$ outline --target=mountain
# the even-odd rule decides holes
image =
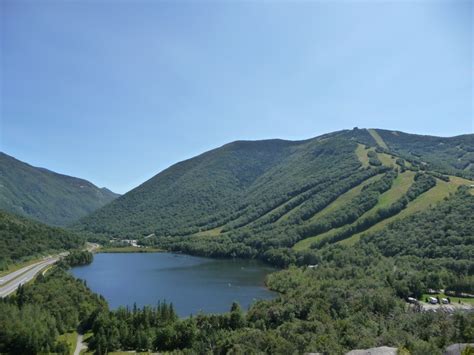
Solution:
[[[30,219],[5,212],[0,210],[0,271],[6,268],[8,264],[21,262],[27,258],[43,255],[69,249],[73,249],[81,247],[84,243],[85,239],[75,233],[56,227],[52,227]]]
[[[56,173],[43,168],[34,167],[18,160],[0,151],[0,209],[37,220],[50,225],[63,226],[67,225],[103,206],[117,197],[118,195],[105,188],[99,188],[85,180]]]
[[[339,131],[302,141],[269,140],[259,141],[236,141],[174,165],[92,214],[82,219],[76,226],[81,230],[121,237],[136,237],[154,234],[158,236],[190,235],[197,233],[212,235],[251,229],[253,234],[271,226],[279,226],[278,230],[299,229],[300,239],[315,235],[316,231],[301,231],[304,225],[309,226],[325,207],[342,195],[349,192],[349,196],[343,196],[348,201],[358,194],[364,185],[374,181],[393,168],[404,171],[391,179],[394,184],[393,194],[407,192],[418,171],[433,175],[436,183],[449,185],[452,191],[460,184],[466,184],[473,175],[473,163],[474,135],[445,138],[415,135],[392,131],[356,128],[352,130]],[[453,175],[452,183],[442,181],[442,173]],[[373,195],[371,203],[366,206],[367,211],[375,206]],[[372,192],[379,195],[386,191]],[[393,198],[385,201],[394,202]]]

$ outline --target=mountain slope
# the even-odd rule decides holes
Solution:
[[[138,238],[154,234],[155,238],[147,238],[143,243],[159,245],[166,248],[208,255],[238,255],[248,257],[265,254],[267,259],[293,252],[286,249],[296,245],[296,250],[305,250],[317,243],[316,247],[340,242],[384,224],[389,220],[408,215],[438,202],[462,185],[474,183],[468,179],[442,174],[447,171],[464,176],[469,175],[469,171],[456,167],[455,163],[460,157],[452,151],[463,141],[463,152],[472,148],[473,135],[450,138],[436,138],[439,154],[433,153],[432,137],[418,136],[379,130],[355,129],[336,132],[307,140],[294,142],[278,140],[247,142],[234,142],[168,168],[145,183],[79,222],[76,229],[121,237]],[[416,156],[408,152],[418,139],[420,148],[426,140],[426,149],[418,148]]]
[[[86,230],[126,236],[155,233],[161,235],[189,234],[204,229],[209,229],[223,225],[231,221],[258,215],[285,202],[294,196],[330,180],[337,180],[358,171],[360,164],[354,154],[356,143],[340,139],[313,139],[305,141],[292,142],[280,140],[274,140],[251,142],[242,141],[234,142],[191,159],[174,165],[80,222],[79,227]]]
[[[474,178],[474,134],[469,134],[446,138],[426,135],[409,134],[404,132],[378,129],[368,129],[372,139],[367,139],[367,135],[358,133],[365,130],[356,130],[351,133],[345,132],[345,136],[356,136],[359,141],[369,145],[376,145],[401,157],[419,164],[421,163],[430,169],[439,171],[448,174],[461,176],[472,179]]]
[[[69,249],[80,248],[84,243],[85,239],[72,232],[56,227],[51,227],[41,223],[22,217],[11,214],[0,210],[0,270],[5,269],[9,263],[14,263],[19,262],[28,257],[37,256]]]
[[[119,196],[105,188],[100,189],[91,183],[85,180],[55,173],[46,169],[34,167],[5,154],[0,152],[0,209],[31,218],[50,225],[65,226],[90,213]]]

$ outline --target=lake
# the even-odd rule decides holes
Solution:
[[[135,302],[138,306],[149,305],[156,305],[158,301],[172,302],[179,316],[184,317],[200,312],[211,313],[220,313],[228,311],[233,301],[238,302],[245,311],[254,300],[274,298],[277,294],[265,288],[264,281],[266,275],[276,269],[255,260],[227,259],[214,259],[171,253],[101,253],[94,255],[94,262],[89,265],[71,268],[71,272],[75,277],[86,280],[88,286],[94,291],[104,296],[112,309],[122,306],[132,306]]]

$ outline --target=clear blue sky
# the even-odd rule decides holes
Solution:
[[[415,133],[449,136],[473,132],[473,77],[472,34],[473,6],[471,1],[274,1],[91,1],[36,1],[1,0],[1,91],[0,150],[32,164],[89,180],[122,194],[172,164],[233,140],[274,138],[303,139],[336,130],[357,126],[395,129]]]

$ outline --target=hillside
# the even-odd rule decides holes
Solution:
[[[81,237],[74,233],[57,227],[51,227],[41,223],[22,217],[11,214],[0,210],[0,270],[6,269],[7,265],[11,263],[17,263],[29,258],[69,249],[79,248],[83,245],[85,240]]]
[[[391,216],[379,213],[396,214],[417,204],[424,192],[435,188],[430,203],[438,201],[461,185],[470,183],[472,155],[470,151],[474,144],[474,135],[446,138],[412,135],[400,132],[358,128],[332,133],[304,141],[269,140],[265,141],[240,141],[231,143],[170,167],[128,193],[80,221],[76,227],[81,230],[121,237],[138,237],[153,234],[160,237],[194,235],[200,237],[221,235],[249,245],[249,235],[258,235],[258,241],[250,242],[252,248],[258,249],[262,239],[272,239],[271,247],[288,247],[301,240],[318,235],[323,232],[355,223],[361,216],[366,223],[374,225]],[[356,213],[344,216],[337,208],[337,198],[355,206],[364,201]],[[364,184],[380,179],[391,170],[398,171],[385,178],[386,185],[360,191]],[[368,226],[355,226],[358,233]],[[449,178],[446,172],[461,176]],[[403,201],[397,199],[407,193]],[[335,209],[330,214],[326,208]],[[347,205],[346,210],[353,210]]]
[[[63,226],[67,225],[103,206],[119,196],[105,188],[99,188],[85,180],[56,173],[43,168],[34,167],[5,154],[0,152],[0,209],[37,220],[50,225]]]

